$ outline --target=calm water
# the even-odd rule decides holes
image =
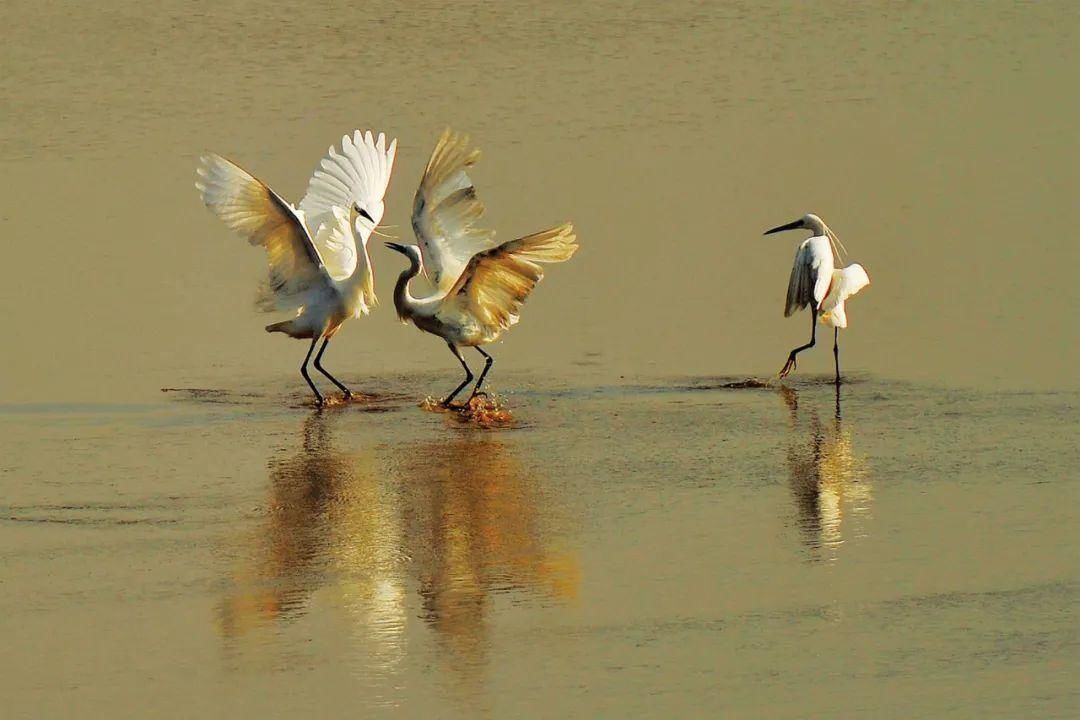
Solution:
[[[8,350],[0,354],[0,624],[5,712],[14,717],[130,716],[643,717],[1075,717],[1080,634],[1076,611],[1078,337],[1074,208],[1080,177],[1076,48],[1080,7],[1068,2],[899,5],[895,3],[439,3],[281,6],[227,0],[204,10],[185,4],[18,2],[0,32],[0,153]],[[517,416],[512,429],[482,430],[417,407],[455,384],[457,365],[438,341],[396,323],[388,292],[402,259],[379,246],[372,250],[382,307],[338,334],[325,362],[373,401],[312,413],[297,372],[303,345],[264,334],[251,302],[262,259],[203,208],[193,188],[195,159],[207,148],[231,156],[294,201],[326,146],[355,126],[381,128],[401,139],[385,220],[406,240],[412,194],[437,132],[448,125],[470,133],[486,154],[474,177],[503,239],[571,218],[583,250],[548,274],[496,354],[492,383]],[[747,377],[768,378],[806,334],[806,318],[783,319],[780,306],[797,237],[759,234],[812,209],[829,221],[874,283],[852,301],[841,353],[852,380],[838,396],[822,381],[833,360],[825,347],[804,355],[788,386],[736,388]]]

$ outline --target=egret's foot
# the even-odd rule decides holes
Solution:
[[[350,390],[346,389],[343,393],[343,401],[348,402],[353,399],[353,394]]]
[[[794,355],[790,355],[785,365],[778,374],[779,379],[785,378],[791,372],[796,369],[796,359]]]

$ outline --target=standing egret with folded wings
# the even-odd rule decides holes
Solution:
[[[396,152],[396,138],[387,146],[384,134],[375,139],[370,131],[362,134],[357,130],[351,138],[343,135],[340,154],[332,145],[309,181],[307,192],[296,209],[270,188],[228,160],[212,153],[202,157],[196,185],[205,204],[231,229],[267,251],[270,272],[259,288],[256,304],[261,311],[295,312],[295,318],[266,326],[266,332],[280,332],[299,339],[312,339],[300,371],[321,406],[325,402],[306,369],[319,338],[324,340],[314,359],[314,366],[350,399],[351,391],[320,365],[328,343],[346,319],[364,314],[377,302],[367,244],[384,211],[383,199],[390,177]]]
[[[494,241],[494,232],[475,226],[485,210],[466,171],[479,159],[479,151],[468,147],[468,139],[448,130],[438,139],[414,199],[412,224],[419,246],[387,243],[388,247],[407,256],[411,266],[399,276],[394,293],[394,304],[402,322],[410,321],[420,329],[443,338],[466,372],[466,378],[440,403],[448,408],[453,398],[473,380],[473,374],[458,348],[472,346],[485,358],[485,365],[469,399],[478,393],[494,359],[479,346],[496,340],[502,332],[518,321],[521,305],[544,274],[540,264],[566,261],[578,250],[572,224],[568,223],[498,245]],[[435,289],[426,297],[416,298],[410,293],[409,282],[423,270],[427,273]]]

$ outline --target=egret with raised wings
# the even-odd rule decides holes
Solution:
[[[295,312],[295,318],[265,326],[267,332],[280,332],[298,339],[311,339],[311,345],[299,370],[321,406],[325,399],[310,378],[307,367],[319,339],[324,340],[314,359],[314,366],[350,399],[351,391],[323,367],[320,361],[330,340],[346,319],[366,314],[376,302],[367,242],[384,214],[383,199],[390,177],[396,152],[396,138],[387,145],[385,136],[357,132],[342,137],[340,153],[332,145],[310,180],[306,194],[297,209],[255,177],[224,158],[212,153],[202,157],[196,185],[205,204],[231,229],[267,251],[269,275],[260,285],[255,305],[262,311]]]
[[[498,245],[493,241],[494,232],[475,225],[485,210],[466,171],[479,159],[479,150],[468,148],[468,139],[448,130],[438,139],[415,196],[411,223],[419,245],[387,243],[388,247],[407,256],[411,266],[399,276],[394,293],[394,303],[400,319],[444,340],[465,371],[465,378],[441,403],[445,408],[473,379],[474,375],[460,352],[460,347],[474,347],[485,358],[485,365],[470,395],[470,401],[479,391],[494,361],[480,346],[496,340],[505,329],[518,322],[521,305],[544,274],[540,264],[567,261],[578,248],[572,224],[568,223]],[[417,299],[410,291],[410,281],[423,271],[434,286],[433,293]]]
[[[784,378],[796,367],[796,355],[815,345],[817,320],[834,328],[834,342],[835,384],[840,385],[838,330],[847,327],[845,301],[871,282],[862,265],[855,263],[836,270],[833,253],[835,249],[837,261],[841,260],[841,250],[847,251],[831,229],[815,214],[807,214],[798,220],[766,231],[765,235],[788,230],[803,229],[812,231],[812,236],[802,242],[797,250],[789,281],[784,314],[785,318],[809,305],[811,310],[812,334],[809,342],[792,350],[778,377]]]

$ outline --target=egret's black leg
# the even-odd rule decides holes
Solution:
[[[494,362],[493,357],[477,346],[475,348],[485,359],[485,366],[471,394],[470,399],[478,394],[487,374]]]
[[[835,384],[835,419],[838,427],[841,420],[841,388],[839,384]]]
[[[307,366],[319,337],[314,337],[300,369],[302,375],[316,397],[317,405],[323,405],[324,399],[312,381],[307,370]]]
[[[314,367],[318,370],[342,391],[346,400],[350,399],[352,395],[351,391],[326,370],[321,364],[321,358],[327,347],[330,338],[326,338],[315,357],[314,363]]]
[[[458,359],[466,373],[466,377],[440,404],[446,407],[451,407],[451,400],[465,387],[473,380],[473,375],[469,367],[457,348],[454,344],[447,342],[448,346],[453,354]]]
[[[838,335],[838,328],[834,328],[834,346],[833,350],[835,366],[835,383],[838,387],[841,381],[839,367]]]
[[[816,331],[818,311],[816,307],[812,307],[812,332],[810,341],[806,344],[793,349],[790,353],[786,363],[779,374],[780,378],[786,377],[790,372],[796,368],[796,356],[802,351],[815,346],[816,338]]]

